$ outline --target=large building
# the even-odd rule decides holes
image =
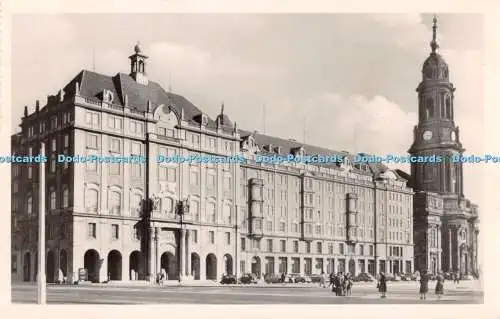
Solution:
[[[87,269],[89,279],[95,281],[147,279],[165,269],[169,279],[220,279],[222,274],[318,273],[335,271],[364,272],[413,272],[413,231],[412,191],[398,174],[379,164],[355,164],[350,161],[351,155],[239,129],[222,110],[214,120],[183,97],[166,91],[147,77],[145,56],[137,45],[131,59],[131,73],[108,76],[83,70],[41,108],[38,101],[32,114],[26,109],[21,125],[22,132],[11,137],[13,154],[34,155],[39,154],[40,140],[46,144],[46,242],[47,280],[52,281],[60,269],[70,280],[75,280],[80,269]],[[15,280],[35,280],[37,260],[38,169],[36,165],[13,165],[12,196],[12,275]],[[256,161],[255,154],[338,154],[346,158],[342,163],[312,165],[303,163],[263,164]],[[57,163],[57,154],[80,155],[131,155],[148,157],[146,163],[119,164]],[[246,159],[241,163],[156,163],[157,154],[182,156],[199,155],[241,156]],[[159,204],[154,207],[145,232],[138,227],[142,198],[160,198]],[[176,208],[187,201],[190,206],[181,220]]]
[[[464,150],[460,138],[459,129],[454,120],[454,95],[455,89],[449,78],[449,68],[442,56],[437,53],[438,45],[436,39],[436,18],[434,18],[433,35],[430,54],[423,64],[422,73],[422,80],[417,89],[418,97],[418,124],[414,129],[414,140],[408,153],[414,156],[439,156],[444,159],[441,163],[413,163],[411,169],[411,178],[406,177],[415,191],[414,202],[414,217],[415,265],[417,269],[428,269],[435,273],[440,270],[458,272],[465,274],[478,273],[478,238],[479,228],[478,207],[467,199],[464,195],[463,164],[452,159],[463,155]]]

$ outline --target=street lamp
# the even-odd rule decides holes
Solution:
[[[45,258],[45,164],[42,160],[39,164],[39,180],[38,184],[39,198],[39,202],[38,217],[39,221],[38,240],[38,263],[37,286],[37,304],[46,304],[46,280],[45,275],[46,271]],[[40,153],[43,157],[45,154],[45,146],[44,142],[40,142]]]
[[[180,200],[177,202],[175,211],[178,216],[179,214],[180,222],[180,228],[181,232],[180,241],[180,246],[181,252],[180,256],[181,260],[181,267],[178,279],[179,283],[182,281],[182,276],[185,275],[181,272],[186,272],[185,267],[190,265],[184,264],[186,259],[184,255],[185,249],[185,225],[183,221],[184,215],[189,212],[190,200],[190,196],[189,194],[185,200]]]

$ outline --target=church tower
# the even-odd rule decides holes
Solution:
[[[422,80],[416,90],[418,94],[418,125],[414,127],[414,140],[413,144],[408,152],[413,156],[439,156],[443,160],[439,163],[413,163],[411,169],[415,191],[433,192],[452,197],[463,197],[463,175],[461,163],[454,163],[448,160],[451,155],[462,155],[464,151],[459,138],[459,130],[454,121],[454,93],[455,89],[449,78],[449,68],[442,56],[436,52],[439,47],[436,40],[437,20],[434,16],[433,25],[433,36],[430,44],[431,50],[429,57],[425,61],[422,68]]]
[[[423,64],[421,82],[416,90],[418,94],[418,123],[414,128],[413,143],[408,152],[411,156],[440,158],[442,161],[430,161],[411,163],[411,170],[414,192],[414,255],[416,269],[429,271],[435,274],[440,271],[451,272],[459,272],[463,275],[478,272],[477,254],[478,232],[478,207],[465,198],[463,190],[463,167],[461,162],[449,160],[453,156],[462,156],[464,150],[460,141],[459,130],[454,121],[454,95],[455,89],[449,78],[449,68],[442,56],[436,51],[439,47],[436,38],[437,20],[434,16],[433,23],[432,41],[430,42],[431,52]]]

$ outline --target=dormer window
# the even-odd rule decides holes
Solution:
[[[274,152],[277,154],[281,154],[281,147],[277,146],[279,147],[275,147],[274,150]]]
[[[108,90],[103,90],[102,95],[103,102],[110,103],[110,104],[113,103],[114,99],[114,93]]]

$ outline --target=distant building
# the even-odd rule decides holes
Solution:
[[[169,279],[220,280],[223,273],[240,275],[247,272],[258,274],[344,272],[374,274],[380,272],[413,272],[413,192],[403,177],[381,164],[352,164],[352,155],[239,129],[222,110],[214,120],[183,97],[166,91],[155,82],[149,80],[146,71],[146,57],[136,45],[129,74],[120,73],[112,77],[83,70],[56,95],[48,97],[47,104],[30,113],[26,107],[21,126],[22,132],[12,136],[12,151],[18,155],[37,155],[41,141],[45,141],[48,160],[46,167],[47,218],[46,227],[47,281],[53,281],[59,268],[70,281],[77,280],[80,269],[87,269],[89,281],[149,279],[163,270]],[[38,165],[12,165],[12,279],[31,281],[36,279],[38,191]],[[255,162],[255,154],[291,154],[297,155],[336,154],[346,157],[342,163],[313,165],[300,163],[264,164]],[[247,160],[242,164],[157,164],[156,155],[240,155]],[[58,164],[56,154],[79,155],[147,156],[147,163],[121,164]],[[148,233],[139,229],[141,199],[153,197],[161,199],[153,211]],[[180,201],[190,205],[182,220],[176,212]]]
[[[418,94],[419,116],[418,124],[414,129],[414,141],[409,151],[412,156],[439,156],[444,159],[441,163],[412,163],[411,170],[410,184],[415,191],[414,202],[414,222],[415,266],[417,270],[429,270],[434,273],[440,270],[447,272],[456,271],[465,274],[478,273],[478,237],[479,229],[478,206],[466,199],[463,190],[463,164],[450,160],[453,156],[462,155],[464,151],[460,138],[459,129],[454,120],[454,87],[449,78],[449,69],[442,56],[436,52],[438,45],[436,41],[436,19],[434,19],[433,36],[430,55],[424,62],[422,70],[422,80],[417,89]]]

